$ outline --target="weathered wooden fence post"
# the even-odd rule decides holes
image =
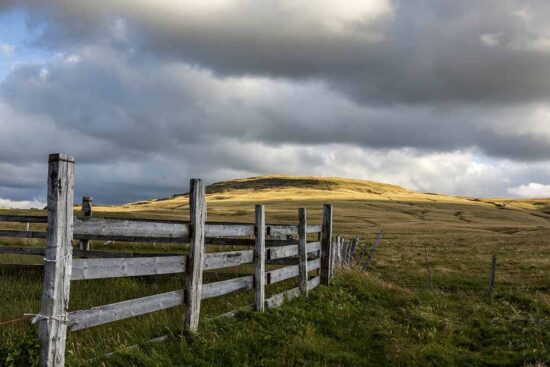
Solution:
[[[336,238],[335,260],[335,269],[341,267],[341,255],[342,239],[340,235],[337,235]]]
[[[325,285],[330,285],[330,280],[333,275],[333,270],[331,266],[333,262],[331,258],[332,254],[331,247],[332,249],[332,233],[333,211],[333,206],[329,204],[324,204],[323,209],[322,239],[321,242],[321,283]]]
[[[491,300],[492,298],[492,296],[494,287],[496,268],[496,257],[494,254],[492,257],[491,266],[490,279],[489,277],[488,295]]]
[[[299,208],[299,223],[298,227],[299,241],[298,249],[299,263],[299,288],[301,293],[307,297],[308,293],[308,288],[307,251],[306,245],[307,243],[307,212],[305,208]]]
[[[85,196],[82,199],[82,220],[87,221],[85,220],[89,220],[92,216],[92,204],[93,200],[91,197]],[[90,240],[80,240],[79,248],[82,250],[88,251],[90,250],[89,241]]]
[[[265,306],[265,284],[266,280],[265,265],[266,259],[265,238],[266,234],[265,223],[265,209],[263,205],[256,205],[255,210],[255,251],[254,255],[255,265],[255,276],[254,280],[255,288],[255,310],[263,313]]]
[[[205,249],[205,227],[207,212],[205,193],[205,187],[201,179],[191,179],[190,186],[190,241],[191,247],[186,270],[186,290],[184,298],[185,304],[185,314],[184,331],[192,333],[198,330],[202,292],[202,283]]]
[[[433,281],[431,267],[429,262],[427,250],[426,246],[424,246],[425,252],[425,260],[427,269],[428,277],[430,288],[434,287],[433,286]]]
[[[49,159],[47,199],[48,220],[47,229],[47,245],[44,258],[44,275],[41,308],[40,314],[36,316],[34,320],[39,321],[40,361],[40,366],[63,366],[65,359],[65,350],[68,316],[68,308],[72,266],[73,210],[74,158],[63,154],[50,154]]]

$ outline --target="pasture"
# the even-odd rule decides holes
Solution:
[[[245,291],[225,298],[205,300],[199,335],[195,338],[180,340],[182,309],[172,309],[68,334],[67,361],[70,365],[254,365],[389,365],[412,366],[437,365],[544,365],[550,363],[550,215],[546,214],[548,200],[521,201],[463,198],[411,192],[394,186],[361,181],[270,176],[265,178],[232,181],[211,186],[207,192],[208,221],[254,222],[254,203],[265,204],[267,223],[283,223],[297,220],[297,208],[306,207],[310,222],[320,223],[322,203],[334,204],[334,233],[348,238],[361,236],[360,245],[372,244],[379,230],[384,229],[384,237],[367,272],[362,273],[357,265],[341,271],[336,277],[334,287],[317,287],[307,300],[299,299],[264,314],[241,312],[234,318],[214,319],[213,316],[253,302],[253,292]],[[72,287],[70,309],[75,310],[182,288],[182,278],[177,275],[79,281]],[[0,321],[18,319],[25,313],[36,313],[40,306],[42,273],[37,267],[24,268],[0,265]],[[188,211],[188,197],[181,196],[112,207],[94,206],[95,216],[182,219]],[[26,320],[0,325],[0,361],[6,365],[32,359],[36,349],[36,329]],[[140,252],[174,252],[179,244],[105,243],[92,240],[93,250]],[[41,258],[36,256],[0,255],[0,263],[38,264]],[[492,254],[497,257],[495,289],[492,300],[486,295]],[[1,239],[2,245],[37,245],[44,242],[34,239]],[[128,347],[165,334],[174,335],[167,342],[143,344],[135,350]],[[433,287],[427,281],[426,252],[433,275]],[[107,358],[103,355],[114,351],[119,352]],[[6,223],[4,228],[20,226]]]

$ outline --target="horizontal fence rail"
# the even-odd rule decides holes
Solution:
[[[74,259],[72,265],[72,269],[71,280],[84,280],[123,277],[167,274],[178,273],[183,273],[185,270],[187,256],[171,256],[169,257],[146,257],[124,258],[98,259]]]
[[[201,180],[192,179],[189,197],[190,221],[143,219],[124,219],[93,217],[92,197],[84,197],[82,203],[82,217],[75,218],[73,208],[74,159],[64,154],[50,155],[48,179],[48,216],[0,215],[0,223],[27,223],[26,230],[0,229],[0,237],[46,239],[46,247],[30,247],[0,246],[0,254],[44,256],[44,278],[41,309],[39,314],[40,366],[64,366],[66,331],[76,331],[183,305],[185,313],[183,331],[192,334],[197,332],[201,308],[201,301],[241,291],[253,289],[255,302],[247,307],[260,311],[282,305],[285,301],[302,296],[321,284],[328,285],[333,273],[334,253],[332,246],[332,205],[325,204],[323,208],[323,225],[308,224],[306,209],[298,210],[298,224],[265,224],[265,206],[256,204],[255,223],[206,222],[206,200],[205,187]],[[70,285],[71,281],[78,281],[125,277],[157,276],[155,275],[175,274],[182,277],[183,289],[95,307],[88,309],[68,312]],[[142,253],[90,250],[91,241],[121,241],[130,242],[190,244],[182,247],[187,253]],[[239,277],[208,283],[203,282],[203,272],[239,267],[240,273],[227,273]],[[266,297],[267,286],[297,277],[300,286]],[[206,252],[207,245],[245,247],[221,252]],[[46,224],[46,230],[29,230],[29,223]],[[72,240],[79,240],[79,249],[73,249]],[[307,237],[315,234],[317,240],[308,243]],[[234,315],[234,310],[223,315]]]
[[[68,318],[71,331],[79,330],[137,316],[178,306],[183,304],[183,290],[174,291],[111,304],[92,308],[87,310],[83,310],[69,313]]]
[[[253,287],[254,278],[251,274],[251,276],[247,276],[213,283],[202,284],[202,299],[207,299],[220,296],[234,292],[239,290],[250,289]]]
[[[274,295],[266,300],[266,308],[272,308],[280,306],[286,301],[299,297],[301,295],[300,288],[296,287],[289,290],[284,291]],[[308,281],[308,287],[310,290],[316,288],[320,283],[320,277],[318,276]]]

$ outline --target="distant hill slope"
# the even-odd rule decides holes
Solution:
[[[372,200],[395,201],[393,200],[440,202],[452,202],[471,203],[475,199],[428,193],[420,193],[408,190],[400,186],[365,180],[331,177],[296,176],[278,175],[268,175],[264,176],[224,181],[207,186],[207,198],[208,202],[227,201],[261,201],[346,200]],[[177,194],[167,198],[141,201],[113,207],[113,209],[137,210],[157,208],[161,209],[175,208],[187,203],[187,194]]]
[[[220,217],[232,213],[232,218],[239,218],[243,215],[242,220],[250,220],[246,215],[256,202],[268,204],[272,209],[300,205],[317,205],[321,202],[339,203],[349,209],[351,205],[362,205],[358,212],[352,214],[357,215],[369,206],[371,210],[381,205],[385,208],[383,213],[370,213],[365,215],[378,217],[381,221],[390,212],[402,212],[418,211],[417,217],[424,218],[423,223],[434,223],[445,218],[451,218],[453,222],[457,220],[464,223],[468,215],[462,212],[476,211],[475,217],[484,222],[491,219],[519,220],[518,214],[523,212],[522,218],[528,221],[542,221],[546,224],[550,218],[550,199],[529,199],[521,200],[490,198],[485,199],[415,192],[399,186],[371,181],[332,177],[293,176],[279,175],[268,175],[264,176],[224,181],[212,184],[207,187],[207,200],[209,204],[209,218]],[[167,198],[149,200],[114,206],[96,206],[97,211],[124,213],[140,216],[180,217],[187,214],[188,202],[188,194],[177,194]],[[441,215],[434,217],[422,213],[434,213],[435,205]]]

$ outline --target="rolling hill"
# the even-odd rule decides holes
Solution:
[[[358,366],[381,365],[416,366],[547,366],[550,361],[550,199],[518,200],[490,198],[483,199],[413,192],[398,186],[360,180],[272,175],[214,183],[207,188],[208,220],[253,222],[255,203],[266,204],[266,221],[272,223],[296,222],[299,207],[308,208],[308,223],[320,223],[323,203],[334,204],[334,234],[361,238],[359,252],[371,245],[381,229],[384,236],[367,271],[359,271],[364,259],[356,258],[356,266],[339,272],[332,287],[320,287],[312,292],[308,300],[297,300],[275,311],[260,315],[253,313],[214,323],[205,322],[202,337],[190,344],[177,339],[165,344],[150,345],[131,352],[124,347],[155,336],[181,322],[181,314],[177,312],[152,316],[83,332],[70,341],[74,361],[85,360],[112,350],[112,345],[121,344],[120,353],[107,361],[106,365],[321,365]],[[159,287],[180,286],[179,276],[158,281],[127,278],[93,287],[93,283],[77,283],[71,293],[80,308],[148,294]],[[156,199],[115,206],[94,206],[94,216],[186,219],[188,215],[188,195],[183,194],[161,199]],[[17,273],[5,277],[5,286],[0,288],[8,301],[4,318],[15,318],[22,310],[38,309],[41,285],[34,276]],[[108,251],[182,251],[181,244],[143,244],[94,241],[93,249]],[[494,298],[488,299],[486,292],[492,255],[498,257]],[[245,299],[237,298],[230,302],[204,303],[208,312],[228,311]],[[4,330],[5,341],[28,330],[27,325],[18,331]],[[16,348],[7,342],[0,345],[0,355]],[[427,261],[433,275],[433,285],[428,282]]]

